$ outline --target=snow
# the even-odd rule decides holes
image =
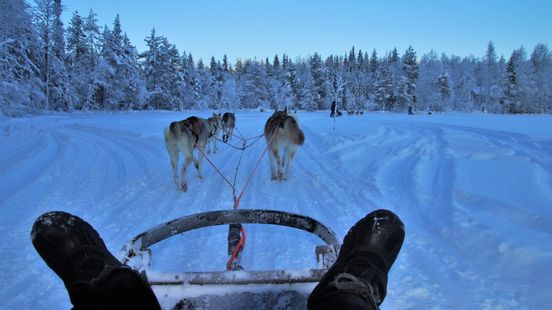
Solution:
[[[376,208],[389,208],[401,217],[407,227],[405,244],[390,274],[388,294],[382,309],[546,309],[552,306],[552,283],[546,275],[552,268],[552,116],[537,115],[521,116],[474,114],[441,114],[408,116],[404,114],[375,113],[337,118],[335,132],[328,112],[298,113],[306,138],[305,145],[299,149],[288,182],[270,181],[268,158],[264,159],[242,199],[240,208],[284,210],[313,217],[331,228],[341,240],[353,223]],[[162,223],[189,214],[233,207],[231,190],[209,164],[204,160],[204,179],[199,179],[193,166],[188,169],[189,191],[185,193],[175,191],[169,160],[162,138],[162,129],[172,121],[182,119],[193,113],[155,112],[79,113],[0,120],[0,233],[4,240],[0,246],[0,269],[4,279],[0,285],[0,298],[5,309],[66,309],[71,307],[64,285],[33,250],[29,235],[33,222],[42,213],[53,210],[64,210],[84,218],[97,229],[112,252],[118,254],[125,243],[140,232]],[[280,269],[299,270],[316,266],[314,247],[322,242],[306,232],[274,226],[246,225],[247,243],[242,262],[247,270]],[[224,270],[227,258],[226,239],[227,227],[202,228],[153,245],[152,269],[161,272],[204,271]],[[238,111],[237,128],[247,137],[261,133],[269,113]],[[221,144],[218,153],[209,156],[228,177],[233,177],[240,151]],[[265,145],[260,141],[245,152],[237,179],[238,190],[244,185]],[[205,117],[211,112],[192,112]]]

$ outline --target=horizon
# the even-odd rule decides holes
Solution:
[[[87,16],[91,8],[96,13],[101,30],[105,24],[112,30],[114,18],[119,14],[122,28],[139,52],[147,50],[144,40],[155,27],[157,35],[166,37],[181,52],[191,53],[196,61],[200,59],[207,61],[213,56],[220,61],[225,53],[232,64],[238,59],[271,59],[276,55],[286,54],[292,59],[305,59],[316,52],[324,57],[331,55],[345,55],[354,47],[370,54],[374,48],[380,58],[396,47],[401,56],[409,46],[413,47],[419,57],[433,50],[439,55],[480,58],[484,55],[489,41],[493,41],[497,56],[508,58],[513,50],[524,47],[528,55],[538,43],[551,46],[550,33],[552,19],[548,18],[552,12],[552,3],[544,0],[537,0],[521,3],[511,0],[506,1],[492,0],[481,3],[474,1],[464,1],[460,3],[431,3],[419,0],[414,1],[400,0],[394,4],[365,2],[341,1],[338,8],[328,1],[304,1],[298,3],[288,0],[258,4],[250,0],[216,3],[212,1],[185,3],[165,0],[153,7],[142,1],[121,0],[114,2],[104,0],[90,1],[62,0],[64,8],[62,18],[66,29],[73,14],[77,10],[81,16]]]

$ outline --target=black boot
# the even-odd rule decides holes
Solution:
[[[138,307],[135,309],[160,309],[158,302],[147,282],[135,271],[118,261],[108,250],[99,235],[92,226],[80,218],[64,212],[57,211],[43,214],[35,221],[31,233],[31,240],[36,250],[50,268],[63,280],[75,309],[120,309]]]
[[[393,212],[386,210],[376,210],[357,222],[349,231],[345,237],[340,251],[336,261],[324,276],[308,298],[308,309],[378,309],[386,295],[387,275],[399,252],[405,237],[404,224]]]

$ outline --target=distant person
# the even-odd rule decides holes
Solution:
[[[330,117],[336,117],[336,104],[335,100],[334,100],[331,105],[331,112]]]
[[[136,271],[118,261],[108,250],[100,236],[92,226],[80,218],[65,212],[56,211],[43,214],[34,223],[31,233],[31,240],[36,250],[50,268],[63,280],[75,309],[160,309],[160,305],[148,282]],[[399,254],[405,235],[404,226],[400,219],[392,212],[387,210],[375,210],[355,224],[346,235],[336,261],[323,277],[308,298],[308,309],[377,309],[385,298],[389,270]]]

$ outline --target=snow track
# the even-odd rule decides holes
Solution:
[[[305,145],[299,149],[288,182],[271,181],[266,155],[242,198],[240,208],[284,210],[313,217],[333,229],[341,240],[356,221],[377,208],[390,208],[404,220],[407,234],[405,245],[390,275],[389,290],[383,309],[542,309],[552,307],[552,286],[545,276],[552,268],[552,118],[548,116],[445,115],[415,116],[382,113],[338,118],[335,132],[326,113],[299,113],[299,119],[306,136]],[[0,244],[0,267],[5,279],[0,286],[0,296],[6,309],[71,308],[63,285],[38,257],[30,242],[29,235],[33,221],[45,211],[64,210],[84,218],[96,227],[111,250],[117,254],[122,245],[137,234],[158,224],[192,213],[232,208],[232,190],[204,159],[203,164],[204,179],[199,179],[192,164],[188,169],[188,193],[176,191],[162,135],[163,128],[172,121],[185,118],[193,113],[144,112],[134,113],[59,115],[3,120],[0,126],[0,233],[5,241]],[[314,247],[322,242],[308,233],[278,226],[245,225],[248,240],[242,261],[246,269],[301,269],[315,266]],[[223,270],[227,259],[226,239],[227,227],[220,226],[193,231],[162,242],[153,247],[153,269],[161,271],[200,271]],[[263,138],[244,152],[236,183],[238,192],[243,188],[266,144]],[[237,112],[237,126],[246,138],[261,134],[269,113]],[[240,152],[219,142],[219,153],[207,155],[229,179],[233,179]],[[207,112],[193,112],[206,118]],[[240,146],[238,138],[230,142]]]

